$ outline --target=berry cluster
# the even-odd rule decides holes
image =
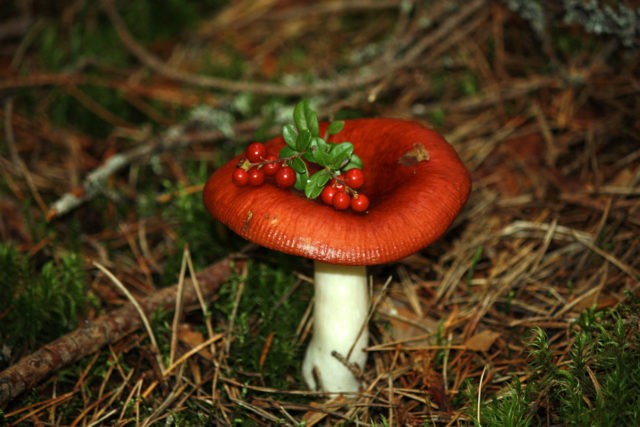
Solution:
[[[284,163],[279,160],[277,156],[271,154],[267,155],[265,145],[259,142],[254,142],[247,147],[243,157],[237,166],[233,174],[233,181],[236,185],[241,186],[249,185],[254,186],[259,186],[264,183],[266,177],[273,177],[277,185],[282,188],[288,188],[294,186],[296,179],[295,171]]]
[[[353,151],[353,146],[350,142],[330,143],[326,141],[326,136],[336,134],[342,130],[344,122],[334,122],[330,124],[324,137],[320,137],[317,116],[306,100],[296,105],[293,116],[295,125],[285,125],[282,132],[286,146],[281,149],[278,156],[267,152],[266,146],[259,142],[254,142],[247,147],[233,174],[233,182],[239,186],[261,186],[268,177],[272,177],[278,187],[285,188],[293,187],[305,193],[306,197],[313,199],[319,197],[322,202],[333,207],[337,210],[346,210],[350,208],[356,212],[366,212],[369,207],[369,199],[358,191],[364,184],[364,175],[362,171],[362,161]]]
[[[356,212],[365,212],[369,206],[369,200],[367,196],[356,191],[364,184],[364,175],[361,169],[349,169],[344,175],[339,175],[334,178],[325,186],[320,194],[320,197],[323,203],[333,206],[337,210],[345,210],[349,208]]]
[[[284,189],[294,187],[298,178],[295,170],[286,163],[292,159],[281,159],[272,154],[268,154],[265,145],[259,142],[254,142],[247,147],[243,157],[239,162],[232,176],[233,182],[239,186],[261,186],[269,176],[273,178],[277,186]],[[369,206],[369,200],[367,196],[357,192],[364,184],[364,175],[361,169],[353,168],[341,174],[337,174],[326,183],[319,194],[322,202],[333,207],[337,210],[345,210],[349,208],[356,212],[365,212]]]

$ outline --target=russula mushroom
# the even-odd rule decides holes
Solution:
[[[470,189],[469,175],[453,148],[437,133],[415,122],[396,119],[376,118],[347,120],[342,131],[329,141],[350,141],[363,162],[365,184],[361,191],[369,197],[372,205],[365,214],[336,210],[317,201],[308,199],[302,193],[267,183],[259,187],[241,187],[232,184],[232,175],[240,158],[233,159],[216,171],[206,183],[203,196],[206,207],[213,216],[243,237],[264,247],[315,260],[314,285],[315,289],[313,335],[303,362],[303,377],[310,388],[334,393],[357,392],[361,384],[347,365],[364,368],[367,356],[365,351],[368,341],[367,318],[369,306],[366,266],[392,262],[416,252],[436,240],[445,232],[467,200]],[[265,143],[269,151],[276,153],[285,145],[281,136]]]

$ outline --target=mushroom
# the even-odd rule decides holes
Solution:
[[[372,206],[363,214],[347,211],[337,211],[294,190],[286,190],[267,183],[259,187],[241,187],[233,185],[231,177],[239,158],[235,158],[220,168],[208,179],[203,192],[204,202],[211,215],[243,237],[264,247],[315,260],[313,335],[305,356],[302,369],[304,380],[310,389],[336,393],[357,392],[361,384],[353,368],[363,369],[367,360],[368,329],[366,325],[370,305],[365,266],[392,262],[414,253],[436,240],[445,232],[467,200],[470,189],[470,177],[453,148],[438,134],[418,123],[399,119],[373,118],[347,120],[342,131],[331,139],[338,141],[350,141],[363,162],[363,171],[367,181],[361,191],[369,197]],[[270,152],[277,152],[285,145],[281,136],[265,143]]]

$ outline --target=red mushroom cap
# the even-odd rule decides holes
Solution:
[[[204,202],[211,215],[243,237],[262,246],[288,253],[328,263],[347,265],[369,265],[390,262],[412,254],[436,240],[445,232],[467,200],[470,190],[470,177],[453,148],[434,131],[414,122],[395,119],[376,118],[370,119],[347,120],[342,131],[329,141],[351,141],[357,155],[362,159],[365,184],[360,191],[369,197],[371,206],[366,214],[349,211],[338,211],[316,200],[308,199],[299,191],[278,188],[275,184],[267,183],[259,187],[240,187],[233,184],[231,176],[240,158],[235,158],[217,170],[208,180],[204,189]],[[285,145],[281,136],[265,143],[269,152],[277,152]]]

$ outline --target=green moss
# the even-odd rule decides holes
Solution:
[[[491,400],[483,405],[481,412],[481,419],[475,419],[475,424],[479,426],[511,427],[526,426],[532,425],[533,415],[530,409],[532,405],[531,400],[532,396],[530,387],[525,387],[516,378],[506,387],[505,391],[498,396],[494,396]]]
[[[76,327],[79,314],[83,311],[86,300],[86,292],[84,280],[84,272],[81,259],[75,254],[64,255],[58,261],[48,261],[39,269],[23,255],[10,246],[0,244],[0,287],[3,291],[0,301],[0,312],[4,318],[0,325],[0,340],[11,349],[13,359],[39,345],[52,340]],[[0,360],[2,365],[11,361]]]
[[[581,315],[571,336],[572,344],[569,349],[567,364],[557,365],[546,333],[540,328],[534,329],[529,346],[530,359],[529,366],[532,375],[526,387],[516,381],[482,405],[480,423],[485,426],[526,425],[536,425],[550,421],[554,425],[596,425],[601,426],[640,425],[640,317],[640,300],[630,295],[628,301],[616,309],[603,311],[587,310]],[[475,417],[474,411],[470,408],[468,412]]]
[[[238,309],[233,334],[234,340],[231,347],[228,364],[238,372],[251,373],[260,373],[260,381],[250,374],[246,380],[251,383],[258,381],[270,387],[280,389],[293,389],[302,387],[297,376],[292,378],[292,373],[299,373],[303,349],[295,343],[295,333],[312,296],[311,286],[303,284],[294,289],[297,280],[290,270],[283,267],[257,263],[252,263],[249,267]],[[238,280],[228,286],[220,290],[220,298],[213,309],[224,314],[227,318],[231,316],[239,286]],[[273,336],[263,367],[260,367],[260,358],[269,336]]]
[[[570,351],[571,360],[567,369],[557,371],[554,386],[552,390],[559,404],[559,414],[562,421],[568,425],[599,425],[603,426],[640,425],[640,341],[639,316],[640,302],[634,301],[618,310],[599,312],[590,310],[582,314],[578,322],[579,330],[575,333],[574,342]]]

